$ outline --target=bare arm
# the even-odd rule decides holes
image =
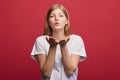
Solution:
[[[48,41],[50,45],[49,52],[48,51],[48,56],[47,56],[44,54],[37,55],[37,58],[42,72],[45,77],[49,78],[51,76],[52,70],[54,66],[55,57],[56,51],[56,46],[57,44],[54,39],[50,38],[52,39],[49,39]]]
[[[70,57],[67,46],[66,45],[67,42],[64,40],[60,42],[61,51],[63,63],[66,74],[68,76],[72,75],[78,66],[79,60],[80,60],[80,56],[76,55],[71,55]]]

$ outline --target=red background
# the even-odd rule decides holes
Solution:
[[[120,27],[120,1],[118,0],[1,0],[0,3],[0,57],[0,80],[40,80],[40,71],[37,63],[30,57],[30,53],[33,46],[35,40],[37,36],[41,35],[43,32],[45,17],[48,8],[53,4],[58,2],[62,4],[67,8],[70,15],[71,25],[71,29],[74,34],[76,34],[81,35],[84,41],[88,57],[86,61],[80,63],[79,66],[79,76],[78,80],[120,80]]]

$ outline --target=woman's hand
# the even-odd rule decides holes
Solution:
[[[59,42],[55,39],[52,37],[48,37],[50,38],[46,37],[46,39],[50,45],[50,48],[55,48]]]
[[[61,47],[67,46],[66,45],[70,38],[66,38],[68,39],[60,40],[59,43]]]

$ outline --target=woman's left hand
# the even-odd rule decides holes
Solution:
[[[59,43],[61,47],[67,46],[66,45],[70,38],[66,38],[68,39],[60,40]]]

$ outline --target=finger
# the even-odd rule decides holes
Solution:
[[[54,41],[58,44],[60,42],[57,40]]]
[[[53,42],[51,43],[55,42],[55,39],[54,38],[49,38],[49,42]]]
[[[69,37],[67,40],[67,43],[70,39]]]
[[[66,40],[63,40],[59,41],[59,44],[63,44],[65,41]]]
[[[56,45],[60,43],[56,42],[55,42]]]
[[[49,37],[46,37],[46,39],[49,43]]]

